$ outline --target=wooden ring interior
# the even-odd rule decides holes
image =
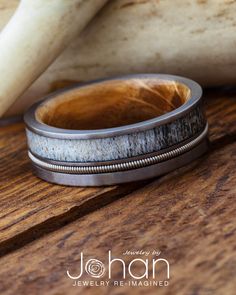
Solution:
[[[133,124],[151,119],[172,111],[185,103],[189,100],[191,93],[190,89],[186,85],[172,81],[152,79],[129,79],[127,80],[114,80],[97,83],[82,87],[69,90],[61,93],[45,102],[39,106],[36,112],[36,119],[40,122],[58,128],[78,130],[93,130],[110,128]]]

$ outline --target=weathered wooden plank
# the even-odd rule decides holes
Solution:
[[[0,209],[0,256],[12,249],[48,232],[52,231],[76,218],[110,202],[115,198],[119,197],[141,186],[141,184],[126,185],[121,187],[115,186],[100,188],[82,188],[64,187],[47,183],[39,179],[32,175],[31,167],[27,155],[27,151],[23,124],[17,124],[5,128],[1,128],[0,145],[0,153],[1,157],[0,166]],[[27,231],[31,228],[31,232]]]
[[[0,132],[0,204],[0,256],[25,244],[40,236],[57,229],[64,224],[72,221],[77,218],[86,214],[141,186],[142,183],[117,187],[97,188],[75,188],[65,187],[49,184],[38,179],[32,175],[30,164],[27,157],[25,137],[22,123],[0,128]],[[210,92],[207,96],[207,114],[209,118],[211,132],[211,137],[217,146],[234,141],[236,130],[236,109],[235,94],[226,92],[221,93],[217,92]]]
[[[206,114],[208,118],[210,126],[210,131],[211,141],[221,141],[221,144],[224,144],[228,142],[233,142],[235,138],[236,132],[236,87],[232,88],[224,88],[212,89],[205,92]]]
[[[129,195],[66,226],[60,230],[42,238],[1,259],[0,280],[0,294],[7,294],[87,294],[156,294],[167,295],[211,294],[218,295],[223,294],[234,295],[236,287],[236,260],[235,256],[236,242],[236,227],[235,220],[236,204],[235,200],[236,190],[236,142],[215,150],[195,163],[170,174],[157,180],[140,190]],[[80,269],[80,254],[82,250],[86,260],[93,258],[106,262],[108,250],[112,250],[113,257],[120,257],[128,264],[133,257],[121,255],[127,250],[162,251],[161,256],[169,261],[171,274],[170,285],[166,287],[141,287],[131,288],[127,286],[118,289],[111,286],[105,288],[87,287],[72,287],[73,282],[65,275],[68,268],[72,274],[78,274]],[[113,280],[121,280],[121,270],[118,266],[113,268]],[[84,274],[81,280],[90,280],[89,276]],[[163,277],[165,268],[161,268],[160,276]],[[142,271],[139,264],[134,272]],[[141,254],[142,259],[147,258]]]

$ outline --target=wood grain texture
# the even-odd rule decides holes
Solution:
[[[137,188],[124,187],[93,189],[66,188],[48,184],[32,176],[26,153],[24,134],[22,125],[15,125],[0,129],[0,153],[1,157],[0,170],[0,202],[1,214],[0,221],[1,235],[0,249],[3,254],[15,250],[15,252],[1,258],[0,281],[0,294],[7,294],[81,294],[151,294],[155,290],[150,288],[123,289],[73,288],[65,273],[67,268],[75,271],[78,264],[80,251],[84,251],[87,257],[96,257],[103,260],[108,249],[112,249],[114,255],[122,256],[122,251],[136,249],[159,249],[171,264],[171,285],[167,288],[158,288],[158,294],[179,295],[235,294],[236,285],[235,280],[236,275],[235,262],[236,241],[235,236],[236,227],[234,218],[236,210],[235,196],[236,192],[236,142],[236,96],[234,90],[229,89],[222,91],[218,90],[207,93],[207,114],[209,119],[212,147],[208,155],[188,166],[148,184],[141,189],[105,207],[103,206]],[[119,270],[114,270],[114,277],[119,278]]]
[[[0,282],[0,292],[6,294],[24,294],[30,292],[34,294],[153,294],[156,288],[124,288],[117,290],[113,287],[102,290],[98,288],[89,289],[72,287],[72,283],[66,276],[67,269],[76,274],[79,266],[80,251],[84,252],[88,258],[96,257],[102,261],[106,261],[106,253],[110,248],[115,256],[120,256],[128,262],[128,258],[122,257],[123,250],[146,250],[159,249],[171,264],[171,285],[166,288],[158,288],[158,294],[172,295],[181,294],[202,294],[233,295],[236,287],[235,251],[236,247],[236,227],[234,218],[236,207],[235,200],[236,188],[236,159],[235,154],[236,144],[234,143],[212,153],[194,165],[194,169],[181,170],[177,173],[173,173],[114,203],[85,217],[44,238],[34,242],[11,255],[1,259]],[[120,279],[120,269],[114,269],[113,279]],[[82,278],[89,280],[88,276]]]
[[[158,79],[158,77],[143,77],[137,76],[132,78],[128,78],[121,80],[118,79],[92,84],[65,92],[59,94],[52,100],[44,102],[38,109],[36,113],[37,120],[54,127],[66,129],[85,130],[93,130],[118,127],[137,123],[157,117],[174,110],[189,100],[191,93],[190,89],[183,84],[172,81]]]
[[[0,166],[0,232],[0,257],[18,244],[22,244],[39,236],[47,232],[54,230],[75,218],[104,205],[110,202],[115,198],[119,197],[141,186],[141,184],[126,185],[118,188],[114,186],[103,188],[80,188],[64,187],[47,183],[39,179],[32,175],[31,167],[27,155],[27,150],[23,124],[18,124],[1,128],[0,139],[0,153],[1,157]]]
[[[205,91],[206,114],[209,121],[210,127],[210,133],[212,141],[219,141],[225,144],[225,140],[231,142],[235,140],[236,130],[235,118],[236,114],[236,88],[230,87],[226,88],[220,88],[218,89]]]

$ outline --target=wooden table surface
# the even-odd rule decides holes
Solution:
[[[99,188],[74,188],[49,184],[33,176],[27,154],[24,126],[20,123],[0,128],[0,286],[0,294],[115,294],[208,295],[236,295],[236,89],[225,88],[208,91],[205,95],[206,111],[209,120],[211,148],[207,154],[191,164],[160,178],[148,181],[125,185]],[[120,257],[128,264],[135,257],[145,259],[145,255],[137,256],[122,255],[127,250],[161,251],[160,257],[167,259],[170,264],[170,278],[168,287],[145,286],[133,287],[128,286],[118,287],[111,286],[105,287],[73,287],[73,282],[66,274],[67,269],[74,274],[79,273],[80,265],[80,253],[84,252],[85,260],[95,258],[105,262],[110,249],[113,257]],[[118,265],[112,269],[112,281],[121,279],[122,269]],[[134,273],[142,272],[143,264],[137,264]],[[160,266],[160,278],[165,276],[165,268]],[[93,278],[84,272],[83,279],[89,281]]]

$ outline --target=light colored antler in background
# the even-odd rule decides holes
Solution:
[[[192,78],[204,86],[228,85],[236,83],[236,56],[235,52],[236,36],[236,0],[165,0],[161,1],[153,0],[110,0],[86,28],[80,36],[75,38],[71,44],[48,69],[16,102],[4,116],[9,116],[21,113],[35,101],[40,99],[46,94],[54,90],[58,85],[63,86],[73,81],[83,81],[122,74],[148,72],[177,74]],[[7,10],[0,7],[0,28],[9,14],[5,16]],[[0,0],[0,3],[4,3],[11,10],[18,0]]]
[[[95,14],[104,4],[107,0],[52,0],[48,1],[40,0],[22,0],[17,10],[12,18],[0,35],[0,71],[1,75],[0,90],[0,118],[9,107],[33,82],[52,62],[78,33],[81,32]]]

